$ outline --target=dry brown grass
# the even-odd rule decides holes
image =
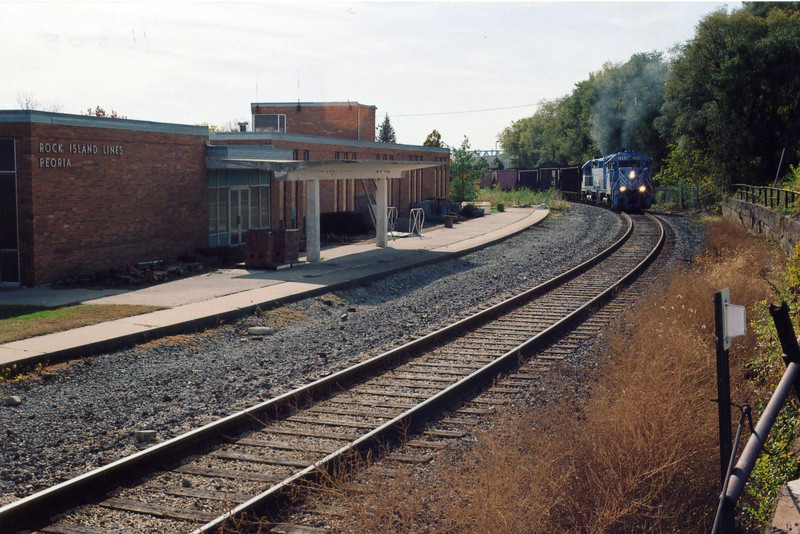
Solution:
[[[780,264],[780,255],[759,237],[748,236],[738,227],[720,220],[708,225],[708,249],[691,272],[674,273],[665,290],[644,299],[637,311],[615,324],[596,380],[588,389],[585,403],[575,399],[527,413],[513,414],[495,428],[479,436],[478,444],[445,466],[423,476],[380,485],[373,495],[355,502],[349,526],[340,530],[352,532],[534,533],[547,532],[709,532],[719,489],[715,364],[713,313],[713,293],[729,286],[733,302],[749,305],[769,297],[769,269]],[[750,335],[731,354],[746,355],[755,348]],[[732,383],[742,384],[741,371],[734,363]],[[734,399],[746,401],[749,391],[734,391]]]
[[[214,336],[215,332],[204,331],[199,333],[179,334],[157,338],[137,344],[134,350],[143,354],[159,348],[180,348],[187,349],[200,347],[203,339],[207,339]]]
[[[264,317],[268,326],[279,328],[287,326],[291,324],[302,320],[306,318],[307,314],[306,312],[300,310],[282,307],[276,308],[264,311],[258,312],[260,316]]]

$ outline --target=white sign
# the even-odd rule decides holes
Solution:
[[[743,306],[730,304],[730,298],[729,289],[727,288],[721,291],[723,310],[723,341],[724,349],[727,350],[731,347],[732,342],[732,338],[746,336],[746,308]]]
[[[58,142],[39,142],[39,153],[45,155],[38,158],[40,168],[72,168],[72,163],[71,158],[67,155],[96,155],[100,154],[108,156],[118,156],[123,154],[123,145],[116,145],[78,144],[74,143],[70,144]],[[64,154],[64,157],[56,157],[48,156],[51,154],[59,155]]]

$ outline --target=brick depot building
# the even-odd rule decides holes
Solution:
[[[354,212],[363,207],[363,199],[381,198],[405,217],[420,201],[449,195],[449,149],[375,142],[375,107],[349,103],[252,104],[251,131],[212,134],[204,127],[31,111],[0,111],[0,285],[42,285],[80,274],[145,261],[174,259],[206,248],[243,246],[247,229],[298,229],[318,244],[320,214]],[[385,220],[378,209],[378,226]]]

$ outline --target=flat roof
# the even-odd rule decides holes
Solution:
[[[353,101],[344,101],[342,102],[266,102],[251,103],[251,109],[253,106],[276,107],[294,107],[298,106],[313,107],[336,106],[356,106],[377,109],[377,106],[363,104]]]
[[[7,123],[30,123],[95,128],[161,133],[197,135],[208,136],[208,126],[174,124],[119,118],[103,117],[58,113],[34,110],[0,110],[0,124]]]
[[[357,140],[346,138],[317,136],[272,132],[210,132],[210,141],[243,141],[248,140],[298,142],[336,145],[368,148],[372,149],[403,150],[411,150],[435,153],[445,155],[450,155],[450,149],[442,147],[431,147],[419,145],[411,145],[373,141]]]
[[[222,157],[219,161],[249,168],[255,168],[275,172],[275,178],[280,181],[334,180],[339,179],[390,178],[401,178],[403,172],[425,168],[443,166],[444,162],[422,162],[387,160],[319,160],[306,161],[302,160],[283,160],[235,157]]]

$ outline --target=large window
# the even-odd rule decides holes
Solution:
[[[253,116],[254,131],[259,132],[273,132],[286,133],[286,114],[258,114]]]
[[[270,203],[269,172],[257,170],[208,170],[209,188],[209,247],[243,245],[247,229],[270,228]]]
[[[15,143],[13,139],[0,139],[0,284],[16,284],[20,282],[18,240],[17,200],[16,168],[15,159]]]

